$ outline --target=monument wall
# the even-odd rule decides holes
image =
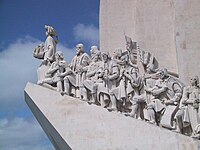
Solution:
[[[133,38],[133,41],[137,39],[134,39],[136,34],[135,22],[136,18],[135,14],[136,8],[136,0],[129,0],[125,2],[123,1],[125,0],[116,0],[118,1],[112,0],[101,0],[100,3],[100,47],[102,51],[105,51],[114,52],[116,48],[122,48],[124,51],[126,47],[125,36],[124,38],[124,33],[129,36]]]
[[[195,75],[200,75],[200,1],[198,0],[176,0],[175,6],[176,12],[175,27],[176,25],[176,47],[178,55],[177,54],[179,72],[181,80],[186,81],[187,84],[189,81],[189,77]]]
[[[119,0],[101,0],[100,7],[100,50],[107,50],[111,52],[114,52],[116,48],[121,48],[125,51],[125,46],[124,31],[127,36],[130,36],[133,40],[138,42],[140,49],[151,52],[155,56],[158,61],[161,68],[165,67],[172,72],[179,73],[180,78],[183,82],[188,83],[188,77],[200,74],[200,70],[198,66],[200,62],[199,58],[200,54],[199,50],[200,46],[199,42],[200,14],[200,1],[198,0],[126,0],[127,1]]]

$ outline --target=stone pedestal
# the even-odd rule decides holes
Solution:
[[[173,132],[147,123],[143,121],[134,119],[123,115],[119,113],[109,112],[105,109],[99,106],[94,105],[90,105],[85,102],[75,98],[67,96],[62,96],[57,92],[31,83],[27,83],[25,90],[25,98],[26,102],[32,111],[34,115],[39,122],[51,141],[55,148],[59,150],[71,149],[76,150],[93,150],[97,149],[99,150],[110,149],[131,150],[135,149],[140,150],[161,150],[183,150],[198,150],[200,146],[199,140],[195,140],[189,137],[179,134]]]

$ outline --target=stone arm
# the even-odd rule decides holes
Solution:
[[[48,70],[46,74],[48,75],[52,74],[59,69],[59,66],[54,63],[52,63],[52,64]]]
[[[85,53],[82,59],[82,64],[81,62],[82,66],[84,66],[84,67],[89,65],[91,62],[90,57],[86,54]]]
[[[171,100],[172,102],[179,103],[181,99],[183,94],[183,90],[181,86],[180,88],[180,85],[178,83],[174,83],[173,88],[173,90],[175,93]]]
[[[139,77],[137,77],[137,73],[133,72],[135,73],[129,74],[130,73],[125,71],[124,74],[125,76],[130,82],[133,87],[138,87],[139,85]]]
[[[161,86],[163,87],[153,88],[151,92],[153,94],[151,95],[158,96],[163,93],[167,91],[168,89],[168,87],[166,86]]]
[[[68,64],[68,67],[71,69],[73,69],[74,57],[71,62],[71,63]]]
[[[131,81],[134,79],[135,76],[136,79],[136,73],[133,78],[133,76],[132,76],[128,73],[130,72],[124,71],[124,74],[127,79]]]
[[[119,70],[118,66],[114,66],[113,65],[112,70],[113,68],[112,75],[109,75],[108,79],[111,80],[117,80],[115,79],[119,78],[120,73]]]
[[[88,69],[87,72],[86,76],[89,77],[91,77],[95,75],[98,69],[92,70]]]
[[[60,77],[64,77],[71,74],[75,74],[74,73],[68,66],[67,69],[66,67],[64,72],[59,74]]]

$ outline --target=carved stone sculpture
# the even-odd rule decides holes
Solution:
[[[76,83],[77,84],[75,84],[77,88],[76,87],[76,92],[75,96],[79,98],[81,98],[83,94],[82,93],[83,86],[82,82],[86,79],[87,66],[88,66],[90,62],[90,58],[87,53],[84,52],[84,45],[82,44],[77,44],[76,47],[76,51],[77,51],[76,55],[72,60],[71,64],[69,65],[72,70],[73,71],[75,72],[76,80],[75,79]]]
[[[117,101],[115,93],[117,85],[117,79],[118,79],[120,74],[119,70],[119,66],[118,66],[116,61],[112,60],[111,59],[111,58],[108,52],[103,52],[102,57],[104,64],[104,73],[103,77],[105,82],[105,88],[106,88],[108,92],[104,94],[108,94],[110,98],[111,106],[109,109],[115,111],[117,110]]]
[[[47,71],[45,76],[46,78],[37,82],[41,85],[45,83],[52,85],[50,86],[54,86],[57,87],[57,91],[59,92],[63,92],[62,81],[62,79],[60,75],[62,72],[63,74],[66,64],[65,60],[64,62],[64,57],[62,52],[58,51],[57,51],[55,55],[55,60],[51,65],[49,69]]]
[[[178,132],[179,130],[182,134],[191,135],[198,138],[200,137],[199,126],[200,122],[199,109],[199,104],[200,102],[199,97],[200,93],[199,80],[198,76],[195,76],[190,79],[190,86],[185,87],[183,91],[183,96],[181,101],[180,108],[176,116],[178,125]]]
[[[59,42],[56,40],[54,40],[54,37],[58,37],[57,36],[55,29],[51,26],[47,25],[45,25],[46,33],[47,38],[46,39],[44,47],[44,53],[45,51],[44,57],[44,61],[45,61],[49,62],[47,61],[53,62],[55,58],[54,57],[56,50],[56,44]]]
[[[168,71],[167,69],[159,69],[157,60],[151,53],[141,50],[137,47],[137,43],[132,41],[129,37],[125,36],[126,42],[126,50],[124,53],[122,49],[116,49],[112,58],[108,52],[102,52],[98,50],[97,46],[91,46],[91,59],[88,54],[84,52],[84,44],[76,44],[76,54],[69,65],[65,62],[63,54],[61,51],[56,51],[57,40],[53,39],[57,36],[55,29],[50,26],[45,26],[47,38],[44,45],[42,44],[38,45],[34,51],[33,57],[44,60],[38,70],[38,84],[57,91],[64,95],[64,94],[82,99],[90,104],[96,104],[108,109],[110,111],[118,111],[126,115],[137,119],[141,119],[160,126],[174,130],[186,135],[191,135],[196,138],[200,138],[199,94],[200,94],[199,80],[197,76],[191,78],[191,86],[186,87],[177,79],[178,75]]]
[[[45,78],[45,74],[49,68],[52,62],[55,61],[56,45],[58,42],[58,40],[53,38],[56,37],[57,39],[57,35],[55,30],[52,26],[46,25],[45,24],[46,33],[45,31],[46,37],[46,39],[44,45],[42,44],[44,43],[39,44],[35,49],[33,53],[33,56],[38,59],[42,59],[43,60],[41,65],[40,66],[37,71],[38,79],[39,80],[44,80]]]
[[[177,108],[179,103],[182,96],[182,91],[183,85],[176,79],[168,74],[167,69],[162,69],[157,72],[159,79],[157,79],[154,87],[150,89],[147,89],[146,91],[151,93],[153,97],[152,96],[151,101],[147,106],[148,114],[150,118],[150,122],[160,124],[169,128],[172,128],[173,126],[174,116],[177,111]],[[166,116],[165,118],[165,114],[166,112],[171,114]]]
[[[104,81],[98,79],[102,77],[101,76],[99,73],[103,72],[102,71],[103,64],[101,60],[101,52],[96,49],[95,53],[92,53],[92,60],[88,67],[87,74],[86,72],[86,77],[87,79],[83,81],[83,85],[85,90],[84,89],[83,95],[83,99],[85,100],[89,100],[90,103],[94,103],[98,101],[97,98],[99,96],[97,90],[99,90],[99,84],[102,84],[103,82]],[[90,97],[92,98],[89,98]]]

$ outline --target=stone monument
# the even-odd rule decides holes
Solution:
[[[125,51],[125,43],[123,35],[126,34],[134,40],[132,41],[136,41],[141,49],[149,52],[155,56],[159,62],[161,68],[168,68],[169,71],[179,74],[181,80],[189,85],[189,77],[195,75],[200,74],[200,68],[198,64],[200,63],[200,55],[199,51],[200,47],[199,41],[200,29],[200,12],[199,10],[200,4],[199,0],[167,0],[163,1],[155,0],[100,0],[100,46],[102,50],[108,50],[113,53],[115,50],[115,48],[123,48]]]
[[[186,53],[182,54],[176,45],[182,40],[176,41],[184,30],[176,24],[176,16],[181,9],[187,2],[183,3],[169,0],[156,2],[153,6],[153,1],[138,1],[102,0],[100,13],[101,43],[100,51],[95,45],[91,46],[91,54],[84,53],[84,45],[80,43],[76,45],[76,49],[77,53],[69,64],[64,60],[63,52],[56,50],[57,36],[55,29],[51,26],[45,25],[47,39],[44,46],[40,43],[34,51],[33,56],[42,60],[41,64],[38,69],[38,80],[37,84],[27,83],[25,90],[25,100],[56,149],[155,149],[195,149],[199,149],[200,129],[200,118],[199,113],[200,97],[200,90],[198,74],[192,65],[187,74],[180,74],[187,70],[178,71],[181,66],[179,59],[176,55],[186,55]],[[190,77],[190,84],[184,80]],[[180,32],[176,31],[176,27],[181,28]],[[171,14],[176,14],[173,19]],[[120,22],[120,18],[125,20]],[[192,76],[185,75],[196,74]],[[157,18],[160,14],[161,18]],[[156,22],[160,22],[157,26]]]

